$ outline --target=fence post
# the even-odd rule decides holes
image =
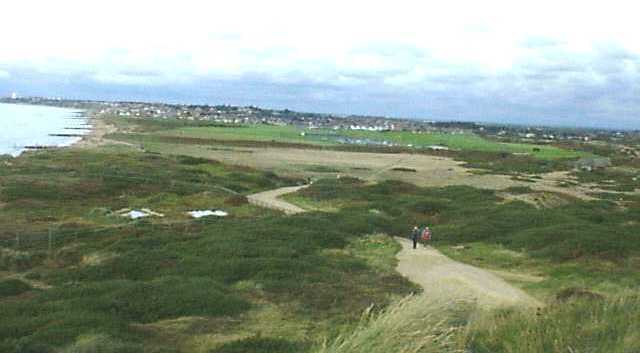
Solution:
[[[49,257],[51,257],[52,247],[53,236],[52,232],[52,228],[50,227],[49,226],[48,233],[48,249]]]

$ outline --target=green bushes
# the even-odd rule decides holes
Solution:
[[[139,342],[142,338],[128,329],[132,323],[155,323],[161,320],[183,317],[235,317],[252,307],[248,299],[258,296],[260,300],[288,306],[293,321],[296,317],[310,318],[315,321],[328,320],[341,324],[357,318],[363,310],[372,303],[383,305],[388,302],[390,294],[406,295],[414,288],[408,281],[395,273],[381,272],[368,264],[366,259],[327,254],[349,247],[354,236],[365,234],[386,223],[387,216],[353,208],[339,214],[310,213],[287,217],[274,216],[248,219],[236,218],[194,224],[188,227],[164,227],[146,223],[120,229],[107,229],[98,236],[76,242],[73,251],[79,255],[67,259],[66,267],[47,269],[39,280],[51,284],[54,288],[40,292],[32,299],[0,307],[0,347],[13,347],[18,340],[55,347],[66,347],[74,343],[78,335],[105,334],[119,342]],[[82,263],[82,254],[92,254],[98,251],[114,255],[90,265]],[[257,283],[255,288],[232,290],[237,282]],[[392,252],[384,252],[385,256],[394,256]],[[255,346],[262,347],[263,340]]]
[[[514,194],[526,194],[533,193],[533,191],[530,187],[526,186],[513,186],[503,190],[505,191]]]
[[[324,179],[314,182],[313,187],[305,189],[300,192],[302,195],[319,201],[333,199],[350,197],[347,195],[353,195],[349,192],[355,187],[365,183],[358,178],[344,177],[339,179]]]
[[[34,254],[28,252],[11,250],[11,249],[0,248],[0,270],[18,271],[22,271],[31,267],[40,261],[39,256],[35,256]]]
[[[352,213],[367,208],[382,210],[385,216],[379,215],[367,223],[371,230],[402,235],[407,233],[410,226],[415,223],[431,225],[435,235],[435,243],[454,244],[462,242],[484,242],[502,245],[513,250],[526,251],[535,256],[556,261],[566,261],[584,258],[594,258],[617,261],[634,254],[640,254],[640,235],[628,223],[638,211],[634,208],[623,210],[610,201],[575,201],[562,207],[550,209],[545,208],[539,209],[523,202],[500,203],[494,191],[460,186],[435,189],[420,188],[400,182],[388,181],[375,185],[352,183],[346,189],[342,181],[327,179],[316,183],[302,193],[311,199],[338,200],[340,204],[355,205]],[[520,192],[529,192],[524,188],[511,191]]]
[[[15,296],[31,290],[31,286],[24,282],[20,280],[16,279],[9,279],[0,281],[0,298],[11,296]]]
[[[219,164],[219,162],[217,161],[204,158],[193,157],[191,156],[182,155],[176,157],[178,162],[183,165],[190,165],[211,164]]]
[[[147,323],[165,319],[194,315],[215,316],[235,315],[249,309],[249,303],[226,293],[221,284],[211,279],[192,277],[185,278],[173,277],[162,277],[150,282],[120,283],[98,300],[99,303],[94,304],[97,310],[115,315],[127,321]]]

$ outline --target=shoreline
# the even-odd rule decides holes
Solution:
[[[7,106],[7,110],[2,109],[3,117],[0,121],[5,122],[12,126],[16,122],[15,128],[29,133],[19,133],[13,138],[10,133],[8,140],[4,140],[0,154],[16,158],[31,151],[70,147],[80,143],[86,136],[94,133],[94,117],[89,111],[56,106],[36,105],[2,102],[1,106]],[[25,126],[20,123],[21,119],[48,119],[53,118],[61,120],[51,125],[43,124],[44,128],[35,127],[41,122],[29,123]],[[10,106],[22,106],[37,109],[32,112],[27,112],[23,118],[21,110],[15,110]],[[56,111],[50,118],[48,111],[37,111],[41,108],[52,109]],[[32,124],[34,128],[30,133]],[[5,114],[8,120],[4,120]]]

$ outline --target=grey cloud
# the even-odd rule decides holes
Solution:
[[[344,114],[364,114],[500,122],[549,124],[569,126],[582,125],[640,129],[640,57],[619,47],[604,44],[596,47],[592,53],[578,55],[569,51],[563,43],[532,39],[529,44],[535,54],[516,64],[507,72],[490,72],[474,65],[453,64],[436,60],[427,53],[410,46],[387,46],[383,42],[354,49],[363,55],[379,55],[394,64],[379,70],[351,67],[339,67],[334,63],[325,61],[309,62],[285,72],[248,71],[237,76],[176,74],[167,77],[158,65],[147,68],[127,67],[103,73],[133,79],[130,83],[95,81],[96,70],[88,66],[75,70],[35,70],[26,65],[11,68],[11,76],[0,81],[0,92],[18,91],[23,94],[32,94],[81,98],[165,101],[184,103],[226,103]],[[388,78],[412,74],[415,69],[423,69],[428,73],[405,85],[393,85],[386,83]],[[151,88],[141,84],[135,79],[156,82]],[[268,50],[265,55],[276,55]]]

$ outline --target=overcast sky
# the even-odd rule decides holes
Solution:
[[[0,95],[19,94],[101,99],[120,99],[250,105],[347,114],[353,113],[440,119],[640,128],[640,6],[631,1],[455,1],[333,1],[245,1],[133,1],[16,0],[3,2],[0,14]]]

